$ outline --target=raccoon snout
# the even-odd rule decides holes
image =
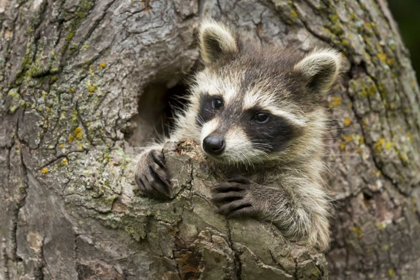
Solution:
[[[225,142],[223,138],[221,137],[215,136],[209,135],[211,136],[207,136],[203,141],[203,148],[206,153],[213,155],[221,155],[225,148]]]

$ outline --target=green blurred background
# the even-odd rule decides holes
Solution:
[[[413,66],[417,74],[417,79],[420,83],[420,0],[388,0],[389,6],[394,17],[397,22],[406,47],[409,49]]]

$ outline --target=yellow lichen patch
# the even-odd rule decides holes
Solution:
[[[97,85],[95,84],[91,84],[91,83],[89,80],[86,84],[87,89],[88,87],[89,92],[93,92],[97,89]]]
[[[45,174],[49,172],[49,169],[48,168],[44,168],[41,170],[41,174]]]
[[[76,92],[76,88],[75,90],[72,86],[70,89],[69,87],[69,91],[72,93],[75,93]]]
[[[346,142],[344,143],[348,143],[352,141],[353,139],[353,135],[349,135],[345,136],[347,135],[342,135],[341,138]]]
[[[386,228],[386,223],[384,222],[380,222],[376,224],[376,227],[380,230],[382,230]]]
[[[366,126],[368,125],[368,123],[366,119],[363,119],[363,125]]]
[[[384,62],[386,62],[387,56],[387,54],[382,52],[380,53],[379,54],[378,52],[377,57],[380,59]]]
[[[388,251],[390,247],[388,244],[386,244],[382,246],[381,249],[383,251]]]
[[[295,12],[297,11],[291,10],[290,14],[292,18],[297,18],[298,16],[299,15]]]
[[[381,150],[382,152],[383,146],[385,143],[385,139],[381,138],[375,143],[374,147],[374,151],[380,152]]]
[[[76,109],[74,111],[73,109],[73,114],[72,121],[74,121],[74,122],[78,121],[78,116],[77,118],[78,114],[78,113]]]
[[[392,110],[396,109],[395,108],[395,104],[394,103],[390,103],[389,108]]]
[[[359,144],[361,145],[365,144],[364,136],[361,136],[359,140]]]
[[[346,117],[344,120],[344,124],[347,128],[351,123],[351,121],[350,117]]]
[[[332,99],[329,103],[329,108],[333,108],[341,105],[341,97],[332,97]]]
[[[358,239],[361,239],[363,235],[362,230],[360,227],[353,227],[352,230],[354,232],[357,234]]]
[[[61,166],[64,166],[68,164],[68,160],[65,158],[64,158],[61,163]]]
[[[82,132],[82,128],[80,126],[76,128],[75,127],[74,134],[76,134]]]
[[[392,59],[387,59],[387,61],[386,61],[389,66],[392,66],[394,62],[394,60]]]
[[[68,138],[68,140],[70,143],[74,140],[74,136],[72,135],[71,134]]]
[[[101,70],[105,68],[106,67],[106,63],[100,63],[99,65],[99,69],[101,69]]]
[[[345,142],[342,142],[340,146],[340,148],[343,152],[346,148],[346,146]]]
[[[74,131],[73,135],[75,135],[73,136],[80,140],[83,138],[82,128],[81,127],[77,127]]]
[[[395,274],[393,269],[389,269],[388,272],[389,276],[393,278],[394,276],[395,278]]]
[[[63,143],[61,143],[57,146],[59,146],[59,148],[64,148],[65,144]]]
[[[17,109],[19,107],[15,105],[13,105],[9,107],[9,112],[13,114]]]
[[[364,97],[368,97],[375,96],[375,95],[377,91],[377,87],[373,84],[368,87],[367,87],[363,85],[362,90],[360,93],[360,96]]]

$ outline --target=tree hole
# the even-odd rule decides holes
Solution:
[[[174,126],[175,115],[187,107],[186,100],[188,91],[187,86],[182,81],[170,88],[168,88],[166,83],[156,82],[146,87],[138,102],[138,113],[131,121],[130,128],[125,133],[125,137],[129,144],[134,147],[144,147],[153,142],[155,142],[168,137],[170,132]]]

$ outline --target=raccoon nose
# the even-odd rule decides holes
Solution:
[[[203,141],[203,147],[205,151],[206,152],[212,155],[219,155],[224,151],[225,147],[225,142],[223,138],[215,136],[207,136]]]

